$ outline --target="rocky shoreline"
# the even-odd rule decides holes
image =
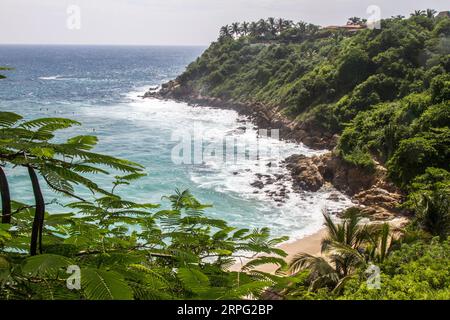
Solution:
[[[308,157],[301,155],[295,155],[290,157],[285,160],[294,180],[295,185],[299,186],[302,190],[313,191],[317,191],[327,185],[331,185],[339,191],[349,196],[352,200],[361,210],[363,214],[372,220],[389,220],[399,216],[407,215],[408,213],[398,207],[404,199],[404,194],[394,185],[388,181],[387,174],[387,170],[379,164],[376,164],[375,169],[370,172],[345,163],[340,157],[331,152],[319,156]]]
[[[236,111],[240,114],[249,117],[258,127],[268,129],[279,129],[281,139],[298,143],[302,143],[311,148],[316,149],[331,149],[335,147],[337,143],[338,137],[318,128],[311,123],[300,123],[294,120],[288,118],[280,113],[280,107],[268,106],[258,103],[243,103],[230,100],[224,100],[217,98],[205,96],[189,88],[182,87],[174,80],[164,84],[159,89],[151,89],[143,95],[143,98],[154,98],[184,102],[192,105],[213,107],[223,109],[231,109]]]
[[[353,166],[345,162],[338,156],[331,151],[320,156],[308,157],[301,155],[294,155],[286,159],[284,163],[291,173],[294,187],[300,191],[308,191],[315,192],[324,187],[331,186],[350,197],[357,207],[371,220],[391,220],[399,216],[404,216],[409,214],[398,208],[404,198],[404,194],[388,181],[386,169],[381,165],[377,163],[374,170],[370,172],[366,170]],[[325,149],[332,150],[336,145],[339,137],[315,128],[311,123],[300,123],[289,119],[281,114],[279,108],[266,106],[260,103],[243,103],[204,96],[189,88],[182,87],[175,80],[162,85],[159,90],[152,89],[144,94],[143,98],[153,98],[183,102],[194,105],[236,110],[239,114],[249,117],[258,128],[279,129],[281,139],[304,144],[312,149]],[[254,182],[260,190],[265,183],[260,179]]]

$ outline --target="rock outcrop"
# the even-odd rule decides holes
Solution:
[[[286,159],[287,166],[291,171],[294,182],[301,189],[314,192],[318,190],[326,183],[330,183],[338,190],[351,197],[354,202],[360,207],[363,213],[373,220],[386,220],[403,213],[398,207],[403,199],[403,195],[401,191],[388,181],[386,168],[377,163],[373,171],[368,171],[347,163],[338,156],[330,152],[320,156],[308,157],[301,155],[295,155]]]
[[[319,169],[316,158],[310,158],[303,155],[295,155],[286,159],[285,161],[288,169],[291,171],[294,184],[298,188],[303,190],[315,192],[319,190],[325,184],[325,180]]]

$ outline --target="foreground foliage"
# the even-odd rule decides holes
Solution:
[[[433,238],[429,233],[411,225],[404,230],[395,230],[387,224],[362,224],[358,210],[351,209],[341,223],[336,223],[329,216],[325,215],[325,225],[329,234],[322,242],[322,257],[301,253],[294,257],[290,264],[293,281],[286,286],[278,289],[284,299],[319,299],[372,300],[387,299],[391,300],[442,299],[446,300],[450,299],[450,238]]]
[[[53,143],[54,131],[79,124],[74,121],[55,118],[24,121],[20,115],[8,112],[0,112],[0,156],[3,178],[1,186],[2,200],[2,223],[0,227],[0,299],[192,299],[236,299],[250,296],[259,297],[265,287],[275,284],[276,277],[253,270],[259,265],[271,262],[284,267],[285,252],[274,247],[287,238],[272,239],[268,229],[237,230],[221,220],[208,218],[203,212],[208,206],[200,204],[187,190],[166,198],[172,205],[163,211],[156,204],[132,202],[122,198],[115,193],[118,188],[144,176],[141,166],[132,162],[90,152],[98,140],[93,136],[76,136],[63,143]],[[9,185],[6,175],[11,165],[25,167],[29,171],[36,201],[34,205],[24,204],[10,200]],[[46,203],[37,174],[55,191],[76,200],[64,206],[61,212],[44,212]],[[87,179],[86,174],[108,174],[107,167],[127,174],[116,176],[110,191]],[[226,271],[238,256],[249,260],[243,267],[246,273]],[[93,193],[92,199],[81,198],[72,185],[85,187]],[[79,270],[81,282],[77,285],[77,276]],[[271,257],[256,257],[261,253]]]
[[[341,299],[396,299],[394,300],[403,299],[411,300],[420,299],[429,299],[450,300],[450,239],[440,243],[437,238],[430,242],[418,241],[411,244],[404,244],[401,249],[393,252],[386,262],[381,265],[381,285],[379,290],[372,290],[367,288],[367,284],[356,277],[347,283]]]

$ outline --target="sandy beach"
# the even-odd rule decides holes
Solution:
[[[321,256],[321,243],[322,239],[326,236],[327,232],[326,228],[323,228],[311,235],[309,235],[297,240],[279,245],[278,247],[286,252],[287,254],[285,261],[289,263],[296,254],[301,253],[307,253],[316,256]],[[405,217],[398,217],[388,221],[391,227],[401,229],[408,223],[409,219]],[[257,270],[270,273],[274,273],[278,268],[278,266],[273,264],[267,264],[256,268]],[[242,260],[242,262],[238,260],[238,262],[229,269],[232,271],[239,271],[242,267],[249,260]],[[382,221],[370,222],[373,223],[385,223]]]
[[[297,254],[302,252],[318,256],[321,254],[321,242],[326,234],[326,230],[327,229],[323,228],[317,232],[313,234],[300,239],[296,240],[292,242],[282,244],[278,247],[284,251],[289,255],[284,259],[288,262]],[[265,272],[274,273],[279,266],[273,264],[269,264],[258,267],[257,270]],[[230,268],[230,270],[235,271],[239,271],[243,265],[245,265],[246,261],[242,261],[242,264],[240,261]]]

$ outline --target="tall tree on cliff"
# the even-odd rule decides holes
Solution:
[[[232,35],[235,37],[238,37],[240,35],[241,31],[240,24],[237,22],[233,23],[232,23],[231,27],[230,27]]]
[[[241,34],[245,36],[249,34],[250,29],[249,28],[249,23],[244,21],[241,25],[241,26],[240,30]]]

